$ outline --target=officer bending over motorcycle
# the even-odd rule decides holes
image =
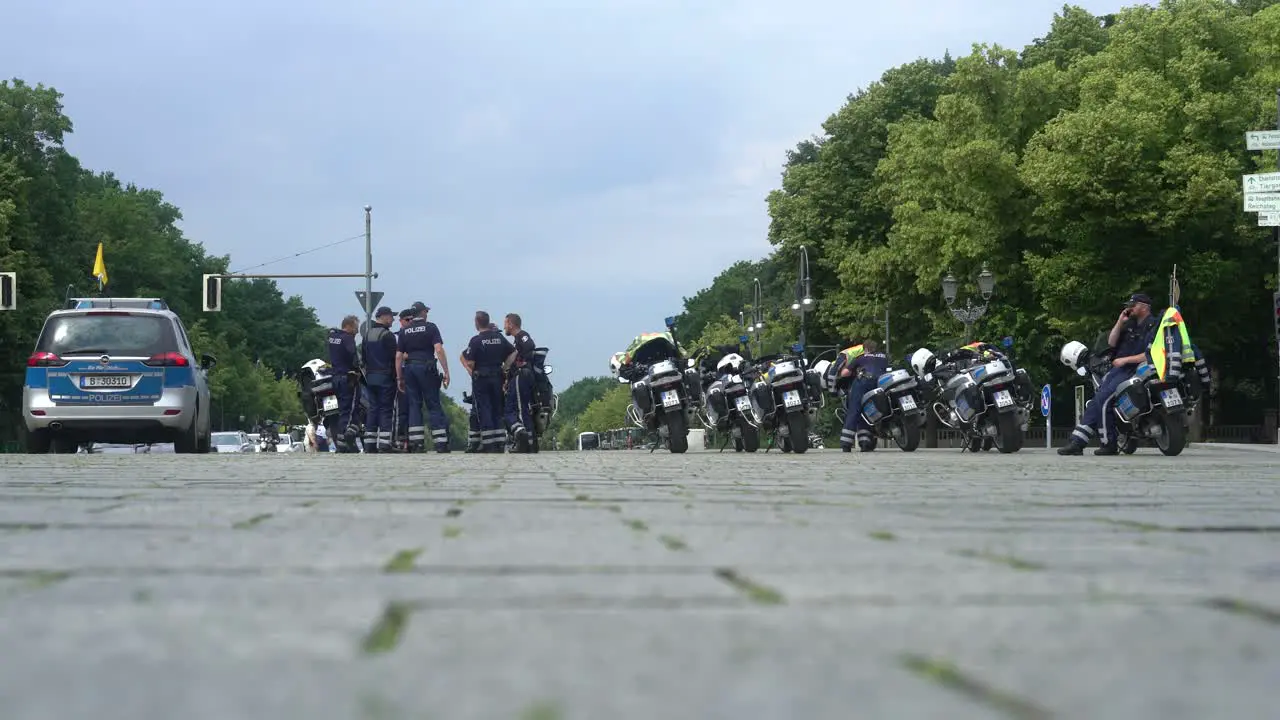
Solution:
[[[847,348],[838,356],[836,364],[837,384],[843,381],[849,382],[846,400],[844,425],[841,436],[841,452],[851,452],[855,438],[861,452],[868,452],[875,448],[875,438],[861,411],[863,395],[875,388],[877,379],[886,372],[888,365],[887,357],[879,348],[877,341],[868,339],[862,344]]]

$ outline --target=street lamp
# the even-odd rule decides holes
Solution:
[[[995,276],[984,263],[981,273],[977,277],[978,290],[984,304],[974,306],[972,296],[967,297],[964,308],[953,307],[956,300],[960,282],[949,272],[941,281],[944,298],[952,315],[965,325],[965,343],[971,342],[972,325],[987,312],[989,302],[993,294],[996,280]]]
[[[796,289],[796,299],[790,308],[800,319],[800,331],[799,342],[803,349],[806,343],[805,324],[805,315],[812,311],[816,303],[811,294],[811,279],[809,259],[806,246],[801,245],[800,250],[800,264]]]

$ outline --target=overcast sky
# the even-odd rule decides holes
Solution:
[[[421,298],[440,326],[456,377],[455,398],[465,386],[455,358],[472,334],[473,311],[520,312],[537,343],[550,347],[557,388],[586,375],[607,374],[609,356],[640,332],[653,330],[728,264],[768,254],[765,195],[778,185],[785,150],[814,133],[848,96],[890,67],[924,56],[964,55],[977,40],[1019,47],[1044,34],[1062,3],[1051,0],[986,0],[982,2],[822,0],[581,0],[391,0],[283,2],[156,0],[21,0],[6,4],[0,73],[58,87],[76,128],[67,145],[86,165],[160,191],[184,213],[183,231],[214,254],[230,254],[236,271],[363,233],[364,204],[373,205],[375,286],[397,310]],[[281,280],[285,292],[301,294],[328,325],[359,308],[353,292],[364,280]],[[261,272],[364,272],[363,242],[355,241],[255,270]],[[1119,3],[1085,0],[1079,4],[1096,13],[1116,10]]]

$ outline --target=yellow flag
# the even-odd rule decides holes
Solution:
[[[101,286],[105,286],[108,281],[107,271],[105,267],[103,255],[103,244],[100,242],[98,246],[96,257],[94,262],[92,274],[97,278]]]

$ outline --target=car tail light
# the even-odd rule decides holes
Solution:
[[[36,352],[29,357],[27,363],[27,367],[62,367],[67,365],[69,361],[63,359],[54,353],[46,352]]]
[[[186,357],[179,353],[173,352],[156,354],[144,361],[142,364],[153,367],[189,367],[189,362]]]

